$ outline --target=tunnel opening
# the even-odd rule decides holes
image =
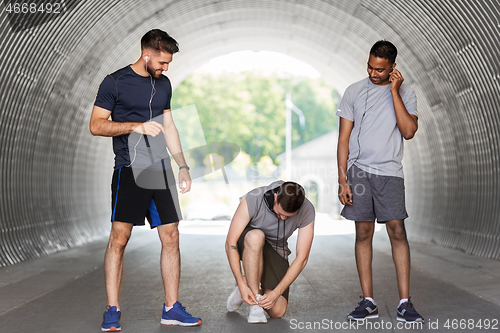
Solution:
[[[227,141],[237,145],[241,149],[234,161],[224,162],[225,168],[208,174],[204,172],[212,161],[222,156],[207,156],[202,149],[198,155],[188,152],[188,164],[194,169],[192,175],[204,175],[199,179],[195,179],[197,189],[186,198],[182,198],[188,220],[198,219],[210,220],[216,217],[230,219],[239,202],[238,198],[254,187],[266,185],[278,179],[287,179],[299,182],[317,173],[331,170],[316,177],[326,198],[333,198],[330,176],[335,167],[326,165],[326,157],[332,164],[335,159],[335,152],[324,154],[318,146],[312,155],[303,153],[303,145],[316,146],[325,142],[313,142],[320,136],[336,137],[337,118],[334,113],[339,99],[339,93],[321,78],[319,73],[310,65],[283,54],[265,51],[240,51],[214,58],[191,73],[174,91],[172,104],[174,120],[191,104],[197,111],[191,118],[199,119],[205,140],[200,144]],[[287,95],[301,113],[303,124],[295,113],[290,124],[292,164],[292,174],[287,178],[285,156]],[[332,204],[326,199],[316,206],[319,212],[338,216],[338,205]],[[182,118],[179,127],[181,140],[192,146],[185,136],[194,136],[188,125],[184,127]],[[225,213],[221,215],[214,207]],[[208,197],[202,193],[211,193]]]

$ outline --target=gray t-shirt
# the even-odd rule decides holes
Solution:
[[[239,199],[246,198],[250,219],[249,226],[259,229],[264,232],[267,242],[286,260],[291,252],[288,246],[287,240],[293,233],[296,229],[305,227],[315,220],[315,209],[311,202],[306,198],[302,206],[294,216],[289,217],[284,221],[278,218],[274,212],[269,208],[265,201],[264,195],[267,191],[275,189],[284,182],[280,180],[272,183],[270,185],[256,188]]]
[[[346,90],[337,111],[337,116],[353,121],[353,128],[350,136],[349,145],[348,170],[354,164],[364,171],[378,175],[403,177],[403,167],[401,162],[403,157],[404,147],[403,138],[397,126],[392,96],[390,90],[390,84],[381,86],[373,84],[368,77],[349,86]],[[409,114],[417,115],[417,105],[416,96],[412,88],[403,83],[398,91]]]

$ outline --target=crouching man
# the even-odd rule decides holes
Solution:
[[[226,240],[225,248],[230,266],[236,281],[236,287],[228,298],[227,305],[228,311],[236,311],[244,301],[251,306],[247,319],[248,323],[267,323],[265,309],[271,318],[281,318],[287,311],[289,287],[305,267],[307,262],[314,234],[315,209],[309,200],[305,198],[305,192],[302,186],[293,182],[276,181],[267,186],[257,188],[249,192],[243,197],[232,219]],[[287,240],[297,228],[298,230],[296,249],[296,257],[290,266],[287,258],[291,252],[288,246]],[[240,265],[240,259],[243,265],[244,277]]]

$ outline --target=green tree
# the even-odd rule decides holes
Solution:
[[[214,142],[231,142],[236,144],[256,162],[260,161],[262,156],[268,156],[275,161],[277,156],[284,151],[286,131],[285,126],[285,96],[287,91],[292,92],[292,99],[295,105],[302,109],[306,118],[306,125],[304,129],[300,128],[297,117],[293,116],[293,146],[309,141],[336,128],[336,119],[335,112],[339,94],[322,80],[316,79],[288,77],[283,78],[259,76],[251,72],[219,75],[195,72],[183,81],[173,93],[172,108],[178,109],[195,103],[207,143]],[[197,164],[202,165],[203,156],[199,155]]]
[[[314,80],[306,78],[281,79],[280,81],[283,90],[290,92],[293,103],[303,111],[306,121],[304,130],[300,126],[298,117],[292,114],[292,146],[296,146],[309,141],[330,131],[336,129],[337,121],[336,111],[339,100],[339,95],[336,90],[329,86],[322,80]]]

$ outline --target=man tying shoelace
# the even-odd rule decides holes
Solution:
[[[230,266],[236,281],[236,286],[227,301],[227,308],[229,312],[237,311],[244,301],[251,306],[247,319],[248,323],[267,323],[266,311],[271,318],[280,318],[285,314],[288,304],[289,287],[298,276],[304,268],[307,262],[314,235],[315,209],[309,200],[305,198],[305,192],[302,186],[293,182],[276,181],[267,186],[257,188],[249,192],[242,198],[231,222],[226,241],[226,252]],[[287,244],[287,240],[298,228],[298,233],[296,249],[296,257],[290,266],[287,257],[291,252]],[[241,269],[240,261],[242,262],[246,280]]]

